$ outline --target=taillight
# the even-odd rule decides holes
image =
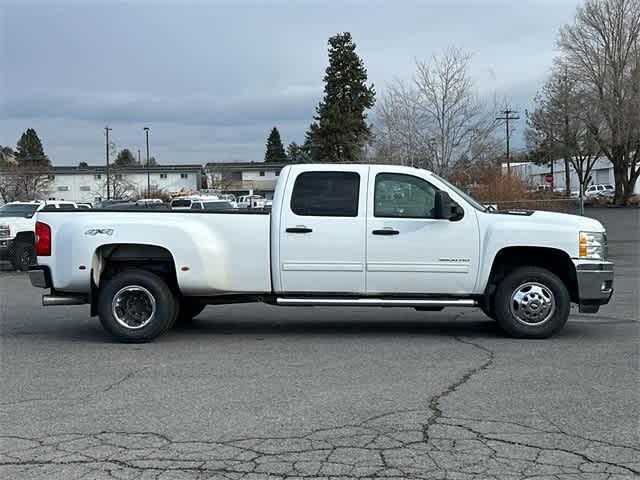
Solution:
[[[35,231],[35,247],[37,256],[51,256],[51,231],[50,226],[44,223],[40,222],[36,222]]]

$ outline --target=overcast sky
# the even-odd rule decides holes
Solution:
[[[554,55],[558,28],[572,20],[578,0],[414,0],[234,1],[0,0],[0,145],[14,146],[23,130],[35,127],[54,165],[71,165],[83,160],[91,164],[104,162],[104,126],[109,124],[116,148],[144,149],[143,126],[150,126],[151,153],[162,163],[205,163],[211,161],[262,161],[268,130],[277,125],[285,144],[294,141],[301,143],[322,93],[329,35],[350,30],[379,95],[395,77],[409,79],[414,72],[414,58],[427,59],[452,44],[473,52],[473,75],[478,91],[489,98],[506,98],[523,113],[546,77]],[[525,122],[519,121],[515,135],[518,145]]]

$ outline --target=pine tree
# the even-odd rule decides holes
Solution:
[[[308,163],[310,160],[307,153],[304,151],[304,147],[302,147],[295,142],[291,142],[287,147],[287,158],[290,163]]]
[[[265,158],[264,162],[286,162],[287,158],[281,139],[278,129],[275,126],[271,131],[268,138],[266,146]]]
[[[129,149],[126,148],[121,150],[118,154],[114,163],[117,166],[137,166],[138,164],[133,154]]]
[[[36,163],[49,165],[49,160],[45,154],[42,144],[35,130],[29,127],[22,135],[17,144],[16,157],[19,163]]]
[[[310,126],[304,144],[314,162],[351,162],[359,160],[363,156],[364,147],[370,135],[370,128],[366,121],[366,110],[372,108],[375,102],[375,90],[373,84],[367,86],[367,72],[363,62],[356,52],[356,45],[348,31],[329,38],[329,65],[326,70],[324,96],[316,111],[315,121]]]

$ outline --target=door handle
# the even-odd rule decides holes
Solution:
[[[312,229],[304,226],[298,226],[296,227],[292,227],[286,228],[286,232],[289,233],[308,233],[312,232]]]
[[[400,232],[394,229],[390,228],[385,228],[383,229],[374,230],[373,229],[372,234],[377,235],[390,236],[394,235],[398,235]]]

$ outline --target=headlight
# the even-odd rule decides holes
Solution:
[[[10,237],[10,229],[9,225],[0,225],[0,237],[4,238],[5,237]]]
[[[603,261],[607,260],[608,250],[606,233],[602,232],[579,232],[579,257],[584,258],[595,259]]]

